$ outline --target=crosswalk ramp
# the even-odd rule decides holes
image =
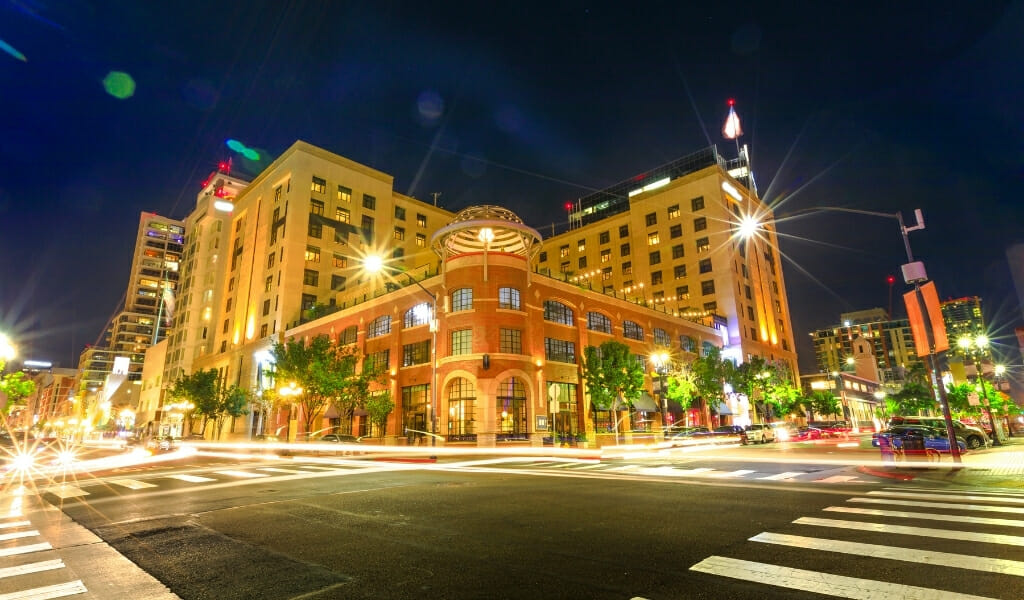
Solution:
[[[687,468],[661,465],[657,466],[647,466],[640,464],[618,464],[610,462],[576,461],[566,460],[534,461],[524,463],[507,465],[511,468],[526,469],[547,469],[568,472],[588,472],[597,473],[602,472],[672,478],[689,478],[737,480],[782,481],[798,481],[822,483],[863,483],[867,481],[855,475],[832,475],[811,471],[786,471],[782,472],[760,471],[753,469],[718,469],[710,467],[699,467]]]
[[[21,503],[15,500],[0,516],[0,600],[43,600],[75,596],[88,591],[83,582],[70,573],[63,560],[43,557],[53,547],[21,512]]]
[[[730,548],[729,556],[712,555],[691,566],[689,570],[723,579],[743,581],[741,589],[750,591],[750,584],[764,586],[763,597],[783,597],[787,590],[799,590],[833,597],[878,600],[918,599],[923,600],[1024,599],[1024,500],[1024,493],[916,488],[887,488],[872,491],[823,508],[820,513],[804,515],[773,531],[763,531],[749,538],[749,542]],[[729,596],[729,583],[714,581],[724,596]]]

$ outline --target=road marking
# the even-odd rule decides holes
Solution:
[[[858,600],[992,600],[982,597],[920,587],[843,576],[717,556],[711,556],[692,566],[690,570],[747,581]]]
[[[715,470],[711,468],[695,468],[691,469],[673,469],[673,475],[681,476],[700,475],[705,474],[709,472],[713,472]]]
[[[825,478],[815,480],[815,482],[820,483],[841,483],[851,481],[858,480],[858,477],[854,476],[836,475]]]
[[[753,470],[737,470],[730,472],[719,473],[709,476],[716,478],[733,478],[742,477],[748,474],[756,472]]]
[[[156,484],[130,479],[114,479],[108,481],[110,483],[134,490],[156,487]]]
[[[191,483],[200,483],[205,482],[216,481],[216,479],[186,474],[174,474],[166,476],[169,478],[175,479]]]
[[[49,600],[87,592],[88,591],[80,579],[75,581],[4,594],[0,594],[0,600]]]
[[[45,493],[49,493],[54,495],[61,499],[90,495],[89,493],[75,486],[67,485],[62,484],[62,485],[46,488],[42,491]]]
[[[1017,514],[1024,514],[1024,508],[999,506],[930,502],[888,499],[884,498],[871,498],[857,497],[848,499],[847,502],[867,503],[887,505],[915,506],[929,508],[948,508],[973,511],[1002,512]]]
[[[578,466],[574,467],[574,470],[586,470],[600,468],[606,468],[610,466],[602,463],[597,463],[593,464]]]
[[[28,531],[8,533],[6,534],[0,534],[0,541],[4,541],[29,537],[34,537],[39,536],[38,530],[28,530]]]
[[[41,561],[42,562],[31,563],[13,567],[0,568],[0,579],[15,576],[62,568],[66,567],[61,559]]]
[[[839,506],[834,506],[823,509],[825,511],[905,518],[983,524],[998,525],[1009,527],[1024,527],[1024,521],[1019,520],[943,514],[896,511]]]
[[[33,544],[0,549],[0,557],[10,556],[22,554],[26,554],[41,551],[51,550],[52,546],[47,542],[43,542],[41,543]]]
[[[305,473],[310,473],[310,471],[306,471],[295,469],[290,469],[271,467],[260,468],[260,470],[264,471],[280,473],[298,474]]]
[[[909,548],[903,548],[880,545],[765,532],[748,539],[752,541],[861,556],[952,567],[995,573],[1019,576],[1024,576],[1024,562],[1012,560],[983,557]]]
[[[1024,504],[1024,498],[1013,497],[972,495],[963,495],[965,496],[943,494],[925,493],[891,492],[890,491],[877,490],[873,491],[869,491],[867,495],[877,495],[891,497],[926,499],[936,499],[947,500],[951,498],[967,501],[998,502],[1017,504]]]
[[[269,475],[262,473],[258,473],[249,471],[231,470],[226,470],[222,471],[216,471],[216,473],[233,477],[242,478],[257,478],[266,477]]]
[[[931,492],[948,495],[953,495],[965,493],[990,496],[1003,497],[1024,497],[1024,494],[1018,492],[1002,491],[1004,492],[994,491],[943,489],[936,488],[904,487],[899,488],[887,487],[883,490],[902,492],[914,491],[917,492]]]
[[[302,465],[302,469],[311,469],[321,471],[330,471],[339,470],[338,468],[332,467],[326,467],[311,465]]]
[[[879,532],[893,534],[900,534],[953,539],[1018,546],[1024,546],[1024,537],[999,534],[989,534],[955,530],[946,530],[866,522],[825,519],[810,517],[802,517],[797,519],[792,523],[800,524]]]
[[[764,480],[782,480],[789,479],[793,478],[797,476],[806,474],[806,472],[784,472],[764,477],[760,477],[757,479]]]
[[[30,521],[18,521],[14,522],[0,524],[0,529],[19,527],[28,525],[32,525]]]

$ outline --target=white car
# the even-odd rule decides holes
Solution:
[[[749,442],[761,443],[774,442],[776,439],[775,431],[770,424],[761,423],[746,425],[745,432],[746,437]]]

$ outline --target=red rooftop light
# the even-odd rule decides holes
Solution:
[[[734,106],[735,102],[735,100],[731,98],[727,100],[727,105],[731,107],[732,106]]]

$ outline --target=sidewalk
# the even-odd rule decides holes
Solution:
[[[878,471],[890,474],[895,478],[925,482],[931,482],[976,487],[993,487],[1015,489],[1024,489],[1024,437],[1003,438],[1001,446],[971,451],[962,455],[962,468],[957,469],[948,455],[943,456],[942,462],[929,464],[923,463],[913,466],[903,463],[897,466],[878,469]]]

